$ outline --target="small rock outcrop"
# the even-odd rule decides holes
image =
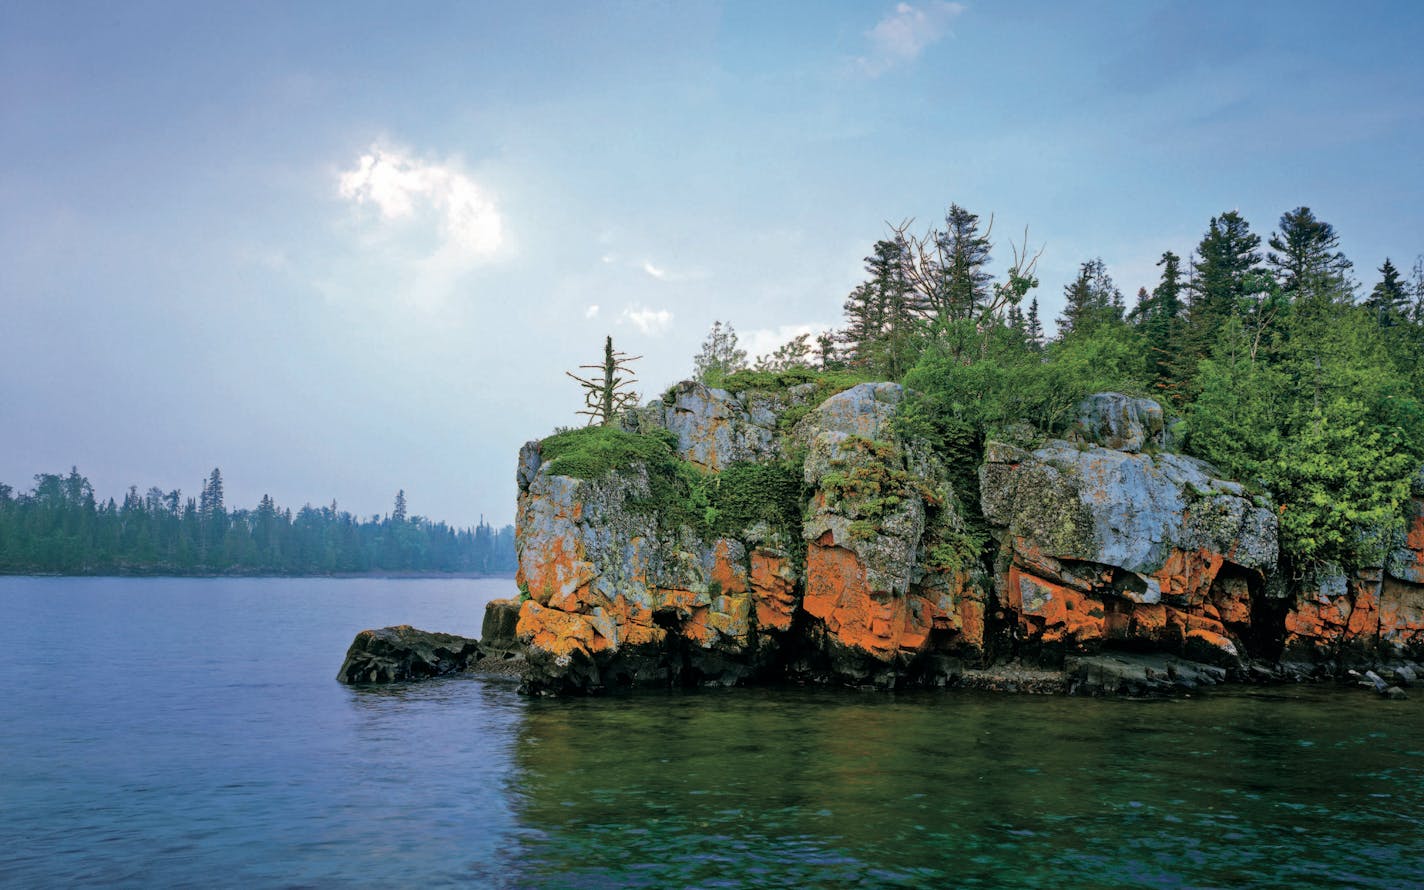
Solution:
[[[451,634],[427,632],[406,625],[359,631],[348,650],[337,676],[338,681],[347,684],[377,684],[429,678],[462,671],[479,659],[483,653],[479,641]]]

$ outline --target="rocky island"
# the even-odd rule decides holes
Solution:
[[[1203,461],[1178,453],[1158,402],[1104,391],[1083,400],[1065,438],[1045,438],[1015,427],[986,444],[978,467],[954,467],[901,418],[910,393],[900,385],[810,375],[791,385],[721,389],[684,381],[650,404],[623,412],[617,425],[569,430],[525,445],[518,458],[518,598],[489,604],[483,652],[517,660],[523,689],[537,694],[587,693],[623,687],[819,683],[885,688],[956,685],[1061,692],[1145,692],[1237,681],[1336,676],[1368,668],[1407,683],[1424,653],[1424,471],[1415,476],[1406,525],[1380,565],[1316,567],[1308,573],[1290,571],[1278,539],[1279,507]]]

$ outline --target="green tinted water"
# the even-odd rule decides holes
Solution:
[[[524,698],[509,682],[460,677],[390,687],[352,688],[334,681],[342,654],[357,629],[406,621],[431,629],[477,634],[485,599],[512,594],[512,580],[132,579],[0,579],[0,808],[0,887],[318,887],[467,886],[480,888],[1133,886],[1138,887],[1424,887],[1424,688],[1397,704],[1356,689],[1249,690],[1154,703],[943,692],[906,695],[798,689],[702,691],[562,701]]]
[[[890,696],[829,691],[761,690],[531,703],[518,730],[511,787],[524,833],[515,859],[526,880],[551,886],[1209,886],[1417,886],[1424,882],[1424,739],[1419,702],[1387,703],[1353,690],[1238,691],[1183,701],[1132,702],[951,693]]]

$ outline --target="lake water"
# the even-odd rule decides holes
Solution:
[[[335,673],[356,630],[396,623],[477,636],[485,600],[514,591],[510,580],[74,579],[0,578],[0,886],[323,886],[460,885],[478,887],[964,887],[983,886],[1424,887],[1424,689],[1407,702],[1383,702],[1362,691],[1321,687],[1234,691],[1169,702],[1108,701],[950,692],[901,694],[792,689],[724,690],[563,701],[522,699],[510,682],[459,677],[391,688],[355,689],[336,684]]]

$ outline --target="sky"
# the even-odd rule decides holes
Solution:
[[[154,485],[195,495],[212,467],[221,467],[229,507],[252,507],[265,492],[287,507],[333,502],[361,516],[387,512],[403,488],[412,512],[461,525],[513,521],[518,445],[579,421],[580,390],[563,372],[598,358],[604,335],[635,355],[645,399],[691,373],[692,357],[714,319],[730,322],[754,356],[801,332],[832,328],[873,244],[891,223],[935,224],[952,201],[994,221],[994,272],[1007,267],[1011,241],[1043,247],[1037,296],[1050,321],[1079,263],[1100,256],[1127,297],[1154,283],[1161,252],[1190,253],[1213,216],[1236,208],[1265,239],[1283,212],[1304,204],[1335,226],[1365,288],[1386,256],[1407,271],[1424,246],[1424,3],[903,2],[22,3],[0,5],[0,480],[27,491],[34,474],[80,468],[103,498]]]

